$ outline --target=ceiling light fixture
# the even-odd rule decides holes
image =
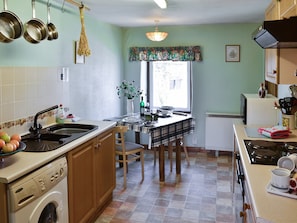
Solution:
[[[168,35],[168,33],[166,32],[160,32],[158,29],[157,23],[160,21],[157,20],[155,21],[156,23],[155,31],[153,32],[147,32],[146,35],[147,38],[152,41],[163,41]]]
[[[167,8],[167,4],[166,0],[154,0],[157,5],[162,9],[163,9]]]

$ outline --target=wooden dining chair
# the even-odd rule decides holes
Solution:
[[[116,126],[114,130],[115,132],[115,148],[116,162],[121,163],[123,167],[124,181],[124,188],[126,188],[127,182],[127,166],[129,162],[135,161],[140,159],[142,172],[142,178],[141,183],[143,182],[144,178],[144,147],[141,145],[136,143],[125,141],[125,134],[128,130],[128,126]]]

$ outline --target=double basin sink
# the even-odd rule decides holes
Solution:
[[[70,124],[57,124],[44,128],[40,129],[37,134],[30,133],[26,135],[22,136],[22,140],[26,145],[25,152],[44,152],[54,150],[71,142],[72,141],[77,139],[97,129],[99,127],[95,125],[81,124],[68,123]]]

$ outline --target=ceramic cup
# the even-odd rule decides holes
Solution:
[[[295,178],[291,178],[290,181],[290,189],[296,190],[297,188],[297,180]]]
[[[297,190],[297,172],[296,174],[295,172],[290,180],[290,189]]]
[[[295,117],[294,115],[290,115],[282,114],[282,125],[289,128],[290,129],[295,129]]]
[[[292,171],[295,169],[295,164],[294,160],[287,156],[284,156],[280,158],[279,159],[277,163],[277,166],[281,168],[284,168],[289,170]]]
[[[291,171],[287,169],[283,168],[276,168],[271,171],[272,172],[271,181],[271,185],[277,188],[282,189],[288,189],[290,185],[290,177]]]
[[[297,153],[294,153],[288,156],[288,157],[293,160],[295,164],[295,168],[297,168]]]

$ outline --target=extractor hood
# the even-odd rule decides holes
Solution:
[[[260,46],[265,49],[270,48],[297,48],[297,16],[295,16],[288,19],[279,20],[265,21],[264,21],[262,25],[255,31],[253,32],[252,37],[258,44]]]

